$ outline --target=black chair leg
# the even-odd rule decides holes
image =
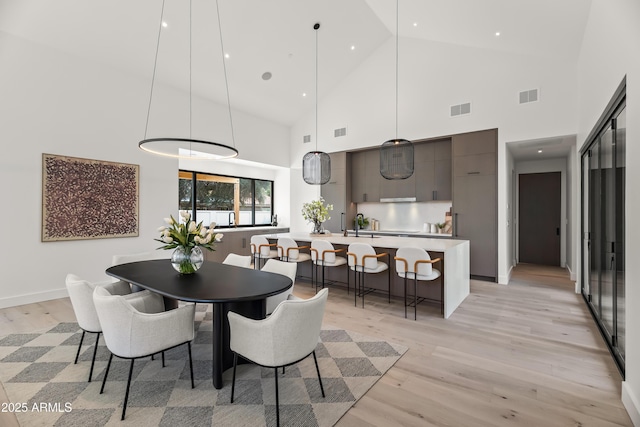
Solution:
[[[350,270],[348,264],[347,267],[347,291],[349,295],[350,281]]]
[[[235,384],[236,373],[237,361],[237,353],[234,352],[233,369],[232,383],[231,396],[230,403],[233,403],[234,398]]]
[[[405,270],[404,285],[404,308],[405,314],[404,312],[405,320],[407,317],[407,277],[407,273]]]
[[[100,391],[100,395],[101,394],[103,393],[106,381],[110,367],[113,358],[113,354],[111,354],[105,372],[103,379],[102,384]]]
[[[276,410],[277,426],[279,427],[280,425],[279,405],[279,401],[278,380],[278,372],[277,366],[275,369],[274,367],[275,380],[275,384],[276,404]]]
[[[390,298],[391,280],[391,268],[388,268],[388,303],[392,302],[391,301]]]
[[[189,361],[190,370],[191,380],[192,389],[195,388],[193,370],[192,359],[192,355],[190,342],[187,342],[188,347]]]
[[[325,394],[321,377],[318,364],[316,354],[314,349],[313,354],[315,364],[317,372],[319,382],[321,390],[322,396],[324,399],[325,395]]]
[[[127,406],[128,398],[130,389],[130,385],[132,377],[133,367],[134,369],[134,363],[135,359],[131,359],[131,363],[129,372],[127,385],[123,404],[123,408],[121,417],[121,421],[125,419],[125,415]]]
[[[77,363],[82,345],[85,335],[86,331],[84,330],[83,329],[80,342],[78,348],[74,363],[74,364],[78,364]]]
[[[153,355],[152,353],[151,358],[152,361],[156,359],[154,359],[154,353]]]
[[[164,369],[165,365],[165,354],[163,350],[161,353],[162,362],[162,366]]]
[[[92,376],[92,375],[94,368],[95,360],[98,347],[98,346],[100,335],[102,333],[98,332],[97,335],[95,344],[94,349],[90,370],[88,382],[91,382]]]
[[[414,320],[417,320],[417,278],[414,278]],[[417,272],[415,275],[417,276]]]

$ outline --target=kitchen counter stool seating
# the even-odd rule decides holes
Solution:
[[[255,320],[247,318],[233,312],[227,313],[230,327],[230,346],[234,354],[233,376],[230,402],[234,401],[236,370],[238,355],[258,365],[274,369],[277,425],[280,426],[278,379],[278,368],[295,364],[313,354],[316,369],[323,399],[325,394],[319,369],[315,350],[318,344],[324,311],[328,294],[328,289],[323,289],[310,299],[304,300],[295,297],[280,304],[270,317],[262,320]]]
[[[75,359],[74,364],[77,364],[82,345],[86,332],[97,333],[89,375],[88,382],[91,382],[99,340],[102,330],[93,300],[93,293],[96,286],[107,286],[112,294],[123,295],[131,294],[131,289],[128,283],[121,281],[110,281],[95,283],[88,282],[73,274],[68,274],[65,280],[66,286],[78,324],[82,330],[82,334]]]
[[[407,316],[407,279],[413,279],[414,283],[414,301],[408,305],[414,305],[414,320],[417,320],[417,305],[427,298],[417,297],[417,285],[418,281],[429,281],[437,279],[441,274],[439,270],[433,268],[433,264],[441,261],[440,257],[433,260],[425,249],[413,247],[404,247],[397,250],[395,258],[397,274],[404,279],[404,293],[405,319]]]
[[[277,243],[277,249],[280,260],[287,262],[303,262],[311,260],[311,256],[309,253],[301,252],[302,249],[309,249],[311,246],[298,246],[298,243],[294,240],[290,238],[278,238]]]
[[[247,255],[246,256],[233,253],[229,253],[223,261],[223,265],[224,264],[232,265],[246,268],[250,268],[251,264],[251,256]]]
[[[311,252],[312,268],[312,285],[315,285],[316,293],[318,289],[318,280],[317,267],[321,265],[322,285],[323,290],[325,286],[325,267],[337,267],[347,264],[347,258],[336,256],[337,253],[344,252],[346,249],[335,249],[331,243],[325,240],[315,239],[317,240],[312,240],[310,252]],[[347,287],[349,293],[349,275],[347,272]]]
[[[103,393],[112,360],[114,355],[131,361],[121,417],[124,421],[135,359],[144,357],[173,348],[186,343],[188,346],[189,362],[192,389],[194,387],[193,370],[190,344],[194,337],[195,304],[190,303],[169,311],[164,311],[163,299],[159,295],[150,293],[154,298],[145,297],[146,291],[132,294],[128,297],[111,294],[107,287],[96,287],[93,294],[94,302],[103,332],[106,344],[111,353],[104,375],[100,393]]]
[[[293,291],[297,270],[297,263],[290,263],[273,259],[268,259],[261,271],[279,274],[289,277],[291,279],[292,283],[291,287],[281,293],[266,298],[266,314],[269,315],[273,312],[280,303],[287,300]]]
[[[364,309],[364,296],[368,293],[372,292],[376,289],[366,289],[364,279],[366,274],[376,274],[387,270],[388,278],[388,298],[390,304],[391,277],[388,264],[377,260],[383,257],[389,257],[388,252],[377,254],[375,250],[371,245],[364,243],[353,243],[348,246],[347,258],[349,267],[354,273],[354,305],[357,305],[357,296],[362,296],[362,306]]]
[[[254,269],[261,269],[263,259],[270,259],[279,257],[277,249],[271,249],[276,247],[276,244],[270,244],[266,237],[262,235],[252,235],[250,242],[251,253],[253,257],[254,265]]]

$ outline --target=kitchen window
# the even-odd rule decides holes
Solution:
[[[273,203],[273,181],[239,177],[210,174],[198,172],[180,170],[179,175],[179,210],[190,212],[196,222],[203,221],[205,225],[215,222],[220,227],[246,226],[245,227],[270,225],[272,221]]]

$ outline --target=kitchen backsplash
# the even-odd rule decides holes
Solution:
[[[422,231],[424,222],[433,223],[443,223],[445,220],[445,213],[451,210],[451,201],[446,201],[442,202],[428,202],[420,203],[416,202],[398,203],[359,203],[357,207],[357,212],[362,214],[369,219],[375,219],[379,221],[379,230],[386,230]]]

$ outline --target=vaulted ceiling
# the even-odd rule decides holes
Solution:
[[[322,23],[318,34],[318,89],[321,97],[367,59],[373,52],[396,34],[396,1],[390,0],[219,0],[219,7],[229,85],[231,103],[234,108],[290,126],[304,114],[312,110],[315,102],[315,41],[314,22]],[[193,93],[225,105],[226,99],[216,4],[214,0],[192,0],[191,20],[187,0],[163,0],[151,0],[0,0],[0,31],[76,56],[136,75],[150,85],[159,31],[161,33],[156,74],[158,80],[186,90],[189,86],[189,28],[192,34],[191,69]],[[399,39],[407,37],[523,54],[577,59],[590,6],[590,0],[399,0]],[[400,49],[400,67],[410,62],[410,58],[402,58]],[[261,76],[266,72],[272,73],[271,79],[265,81]],[[160,31],[161,13],[167,26]]]

